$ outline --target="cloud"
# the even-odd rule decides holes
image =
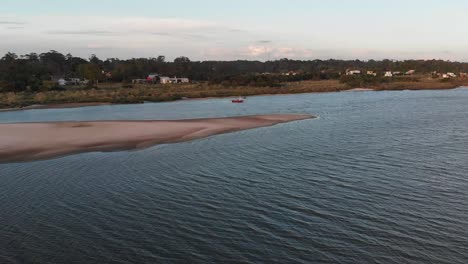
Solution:
[[[86,48],[89,49],[103,49],[110,48],[106,45],[102,44],[90,43],[91,44],[87,44]]]
[[[168,32],[154,32],[150,34],[153,34],[151,35],[164,36],[172,36],[172,34]]]
[[[262,46],[256,46],[252,45],[247,47],[245,52],[244,54],[251,57],[257,57],[268,54],[269,53],[272,51],[272,48],[270,48]]]
[[[165,32],[153,32],[149,34],[163,37],[168,37],[184,39],[191,40],[202,40],[209,39],[209,36],[202,34],[198,34],[183,32],[171,32],[173,33]],[[145,33],[141,33],[139,34],[143,34]]]
[[[26,24],[25,22],[13,21],[0,21],[0,25],[22,25]]]
[[[125,58],[154,56],[156,52],[172,58],[185,54],[194,60],[223,60],[250,59],[259,60],[283,58],[300,59],[321,59],[336,58],[340,59],[421,58],[439,58],[457,60],[466,58],[466,44],[468,40],[463,37],[461,26],[454,31],[447,32],[452,41],[448,44],[445,38],[438,38],[432,29],[427,27],[416,35],[413,30],[406,30],[406,24],[400,27],[383,27],[387,24],[369,27],[372,34],[364,34],[368,27],[354,31],[345,30],[341,27],[321,28],[312,31],[305,25],[292,26],[286,22],[279,21],[267,26],[255,25],[248,21],[223,22],[214,20],[210,21],[197,19],[144,17],[68,15],[46,15],[12,16],[2,15],[0,19],[0,54],[10,51],[18,53],[39,52],[53,49],[83,57],[89,56],[90,50],[96,49],[99,57],[118,57]],[[381,34],[376,37],[368,37],[356,38],[357,35],[373,36],[375,32]],[[394,33],[390,34],[379,33],[380,31]]]
[[[249,32],[245,30],[232,28],[233,29],[229,29],[228,32],[235,33],[244,33]]]
[[[82,35],[101,36],[111,36],[120,35],[121,33],[111,31],[99,30],[51,30],[53,31],[49,31],[45,32],[48,34],[59,35]]]
[[[268,56],[268,59],[293,58],[298,58],[309,59],[313,57],[317,53],[310,49],[305,48],[291,47],[270,47],[254,45],[251,45],[243,49],[240,53],[244,56],[257,59],[266,59],[265,56]]]

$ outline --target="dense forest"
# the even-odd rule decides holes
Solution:
[[[133,79],[144,78],[150,73],[157,73],[167,76],[187,77],[196,81],[204,81],[217,84],[250,85],[259,86],[273,86],[278,83],[292,81],[338,79],[346,69],[369,70],[381,73],[388,70],[397,71],[403,71],[414,70],[419,73],[440,72],[468,72],[468,63],[464,63],[438,60],[407,60],[403,61],[387,60],[378,61],[374,60],[365,61],[357,60],[310,60],[306,61],[285,59],[264,62],[256,61],[192,61],[186,57],[180,57],[168,62],[164,56],[159,56],[152,58],[138,58],[123,60],[116,58],[111,58],[103,60],[94,55],[87,59],[76,57],[70,54],[65,55],[53,50],[40,54],[32,53],[20,56],[13,53],[7,53],[0,60],[0,92],[36,91],[43,89],[45,82],[61,77],[66,78],[85,78],[94,82],[129,82]],[[294,72],[294,75],[278,74]]]

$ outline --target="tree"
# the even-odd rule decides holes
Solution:
[[[90,62],[96,64],[100,65],[104,62],[98,58],[95,54],[92,54],[89,59]]]
[[[31,62],[38,62],[39,60],[39,55],[36,53],[31,53],[21,56],[21,58],[27,60]]]
[[[99,66],[95,64],[87,63],[89,64],[80,64],[77,69],[78,72],[81,77],[90,80],[91,83],[96,83],[101,80],[103,79],[102,71],[101,70]]]
[[[184,56],[183,56],[176,58],[174,61],[174,63],[178,64],[181,63],[189,63],[191,62],[189,58]]]
[[[18,59],[18,56],[14,53],[8,52],[8,53],[4,55],[5,56],[0,59],[6,63],[10,63]]]
[[[158,63],[164,63],[166,58],[164,58],[166,57],[161,55],[157,57],[156,60]]]

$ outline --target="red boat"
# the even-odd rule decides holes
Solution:
[[[242,97],[238,97],[240,98],[234,99],[233,98],[232,103],[244,103],[244,99]]]

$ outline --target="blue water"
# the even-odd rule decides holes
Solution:
[[[191,142],[157,146],[139,151],[107,153],[87,153],[45,161],[0,165],[0,263],[313,263],[468,263],[468,88],[446,91],[420,91],[341,93],[251,97],[245,105],[235,105],[224,99],[154,104],[104,106],[73,109],[36,110],[0,113],[0,122],[30,122],[65,120],[178,119],[278,113],[308,113],[321,116],[316,119],[216,136]]]

